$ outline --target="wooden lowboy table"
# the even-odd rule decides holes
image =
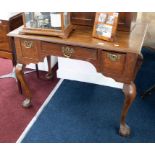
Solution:
[[[136,25],[132,32],[124,32],[118,31],[114,42],[108,42],[92,38],[92,28],[85,26],[76,26],[75,30],[70,34],[69,38],[65,39],[54,37],[47,36],[29,35],[19,34],[22,28],[21,27],[13,31],[8,34],[9,36],[14,37],[15,41],[16,50],[18,63],[16,67],[16,71],[17,77],[20,82],[25,93],[26,98],[23,103],[25,107],[30,105],[31,101],[31,93],[28,85],[26,81],[23,73],[23,69],[27,64],[32,63],[37,63],[43,61],[44,57],[52,55],[60,57],[64,57],[83,60],[91,63],[95,66],[97,71],[108,77],[112,78],[119,82],[124,82],[123,91],[125,96],[124,105],[122,109],[119,133],[124,136],[129,135],[130,133],[130,129],[126,123],[125,119],[129,108],[135,98],[136,94],[136,87],[134,83],[134,80],[139,67],[140,67],[142,61],[141,50],[146,32],[147,26],[143,24],[136,24]]]

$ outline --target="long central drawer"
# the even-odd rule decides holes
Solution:
[[[96,60],[97,58],[97,49],[94,49],[81,47],[66,45],[54,43],[44,42],[42,42],[41,45],[41,51],[46,54],[57,56],[71,58],[75,59],[90,60]]]

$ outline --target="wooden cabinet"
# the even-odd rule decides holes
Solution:
[[[72,24],[78,25],[82,25],[93,26],[95,18],[95,12],[72,12],[71,15],[71,20]]]
[[[10,52],[11,50],[11,46],[9,36],[8,38],[6,34],[9,32],[9,22],[8,21],[4,21],[0,20],[0,50],[2,50]]]
[[[132,31],[132,30],[135,26],[137,16],[137,12],[121,12],[119,13],[119,17],[118,30],[121,31]]]
[[[122,31],[130,31],[134,28],[137,16],[137,13],[135,12],[119,12],[119,17],[117,30]],[[71,20],[72,24],[78,25],[82,25],[93,26],[95,18],[95,12],[72,12],[71,15]]]
[[[20,14],[18,14],[12,17],[8,20],[0,20],[0,57],[2,58],[13,59],[12,53],[13,49],[13,39],[10,38],[6,35],[12,30],[13,30],[18,27],[22,25],[22,15]]]

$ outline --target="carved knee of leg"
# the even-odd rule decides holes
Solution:
[[[124,93],[127,100],[131,100],[132,101],[136,96],[136,87],[134,83],[132,82],[130,85],[126,84],[124,85],[123,90]]]

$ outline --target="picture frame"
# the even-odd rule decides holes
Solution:
[[[101,39],[108,41],[114,41],[114,36],[115,38],[118,23],[118,19],[119,13],[117,12],[96,12],[94,25],[93,28],[93,32],[92,36],[96,38]]]

